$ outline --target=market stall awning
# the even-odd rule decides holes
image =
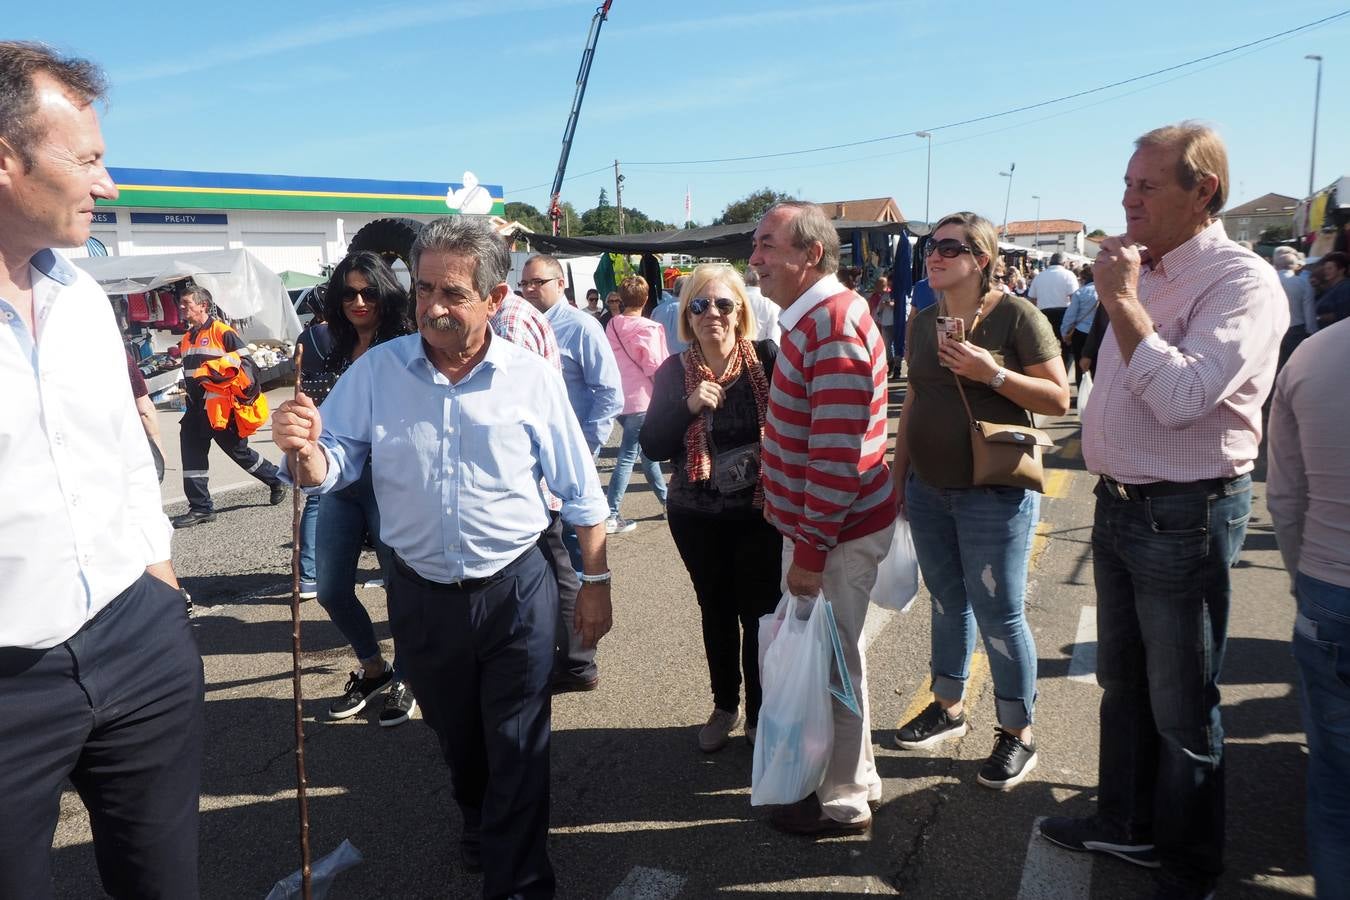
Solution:
[[[279,276],[245,250],[220,250],[134,256],[96,257],[70,260],[87,272],[110,294],[143,293],[190,278],[211,292],[214,302],[228,318],[240,323],[239,331],[245,339],[296,339],[303,330]]]
[[[580,237],[565,237],[534,233],[521,233],[516,237],[527,241],[535,251],[559,255],[593,255],[598,253],[651,254],[659,255],[668,253],[742,259],[749,258],[756,222],[656,232]],[[843,243],[850,243],[859,234],[901,234],[905,229],[904,222],[847,221],[832,221]]]
[[[277,274],[281,279],[284,288],[288,291],[306,288],[325,282],[324,278],[306,273],[290,270],[285,270]]]

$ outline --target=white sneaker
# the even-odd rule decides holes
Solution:
[[[610,535],[627,533],[633,531],[637,526],[636,522],[616,516],[610,516],[605,523],[606,533]]]

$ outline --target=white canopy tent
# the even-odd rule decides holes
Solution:
[[[219,250],[136,256],[94,257],[71,260],[74,264],[85,270],[110,294],[139,293],[159,288],[190,278],[211,292],[214,301],[225,317],[237,323],[240,334],[247,341],[262,339],[295,341],[303,329],[279,276],[246,250]]]

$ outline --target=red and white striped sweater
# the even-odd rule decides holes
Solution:
[[[766,519],[794,543],[794,563],[809,571],[823,571],[826,556],[839,542],[858,539],[888,527],[896,517],[893,486],[885,456],[887,440],[887,363],[883,340],[863,297],[843,288],[833,276],[823,279],[784,313],[782,342],[771,385],[762,450],[762,466]]]

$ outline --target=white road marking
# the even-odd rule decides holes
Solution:
[[[609,896],[609,900],[673,900],[679,893],[685,881],[683,877],[668,871],[643,867],[634,867]]]
[[[1085,605],[1081,609],[1073,653],[1068,672],[1068,680],[1091,684],[1096,684],[1097,643],[1097,608],[1093,605]]]
[[[884,630],[897,614],[895,610],[888,609],[871,604],[867,611],[862,640],[862,651],[865,652],[874,638]]]
[[[1089,896],[1093,862],[1091,854],[1073,852],[1056,847],[1039,836],[1037,829],[1043,817],[1038,817],[1033,823],[1017,898],[1021,900],[1080,900]]]

